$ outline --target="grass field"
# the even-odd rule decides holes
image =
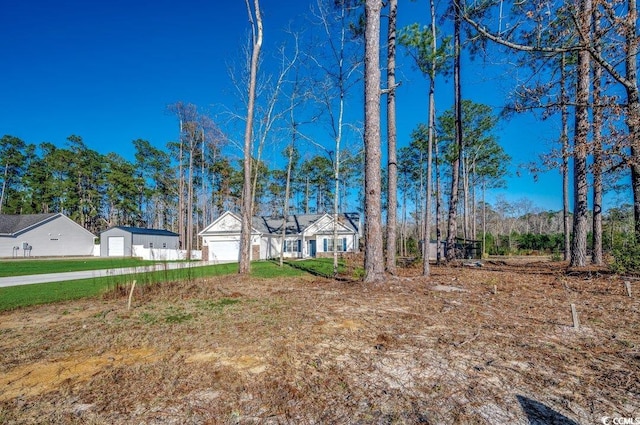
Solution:
[[[329,277],[333,277],[333,258],[314,258],[302,261],[288,261],[285,263],[294,268],[305,271],[316,276]],[[339,260],[338,267],[338,273],[341,274],[345,273],[346,269],[345,260]]]
[[[238,269],[238,264],[222,264],[218,265],[205,266],[181,269],[169,269],[161,271],[141,273],[126,275],[116,275],[107,277],[60,282],[25,285],[0,288],[0,311],[4,311],[29,306],[98,296],[108,291],[128,286],[135,280],[138,285],[148,285],[166,282],[187,281],[214,276],[221,276],[236,273]],[[294,276],[305,274],[305,272],[286,265],[282,268],[272,262],[253,262],[252,267],[252,277],[263,278]],[[92,264],[96,265],[100,263],[89,261],[88,265]],[[126,262],[131,267],[133,262]],[[143,265],[151,265],[147,262]],[[56,262],[52,260],[46,262]]]
[[[57,273],[92,270],[99,270],[152,265],[156,263],[135,258],[76,258],[74,259],[36,259],[4,260],[0,261],[0,277],[20,276],[50,273]]]
[[[567,269],[567,262],[486,260],[480,268],[461,264],[433,265],[430,278],[421,277],[421,267],[399,268],[399,273],[374,286],[343,276],[337,281],[264,262],[252,263],[253,277],[240,277],[227,265],[215,272],[229,274],[155,285],[137,285],[129,306],[127,285],[96,297],[0,312],[0,423],[7,424],[239,424],[581,424],[613,423],[613,418],[637,418],[640,411],[640,307],[637,281],[631,282],[633,298],[625,291],[625,278],[597,268],[579,272]],[[576,306],[580,327],[573,325],[571,304]],[[292,277],[271,277],[280,273],[301,273]],[[362,267],[347,260],[346,267]]]

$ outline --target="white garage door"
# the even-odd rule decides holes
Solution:
[[[210,261],[239,261],[239,241],[230,240],[228,241],[209,241],[209,257]]]
[[[108,237],[108,256],[124,256],[124,237]]]

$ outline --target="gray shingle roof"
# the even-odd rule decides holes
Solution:
[[[59,213],[50,213],[46,214],[28,214],[14,215],[0,214],[0,236],[12,236],[27,230],[41,223],[49,220],[54,217],[59,215]]]
[[[292,214],[288,216],[285,230],[286,234],[297,234],[301,233],[326,214],[321,214]],[[260,216],[252,218],[252,227],[263,234],[281,234],[283,221],[282,217],[272,217]],[[348,227],[352,228],[354,232],[358,232],[359,224],[359,215],[356,213],[341,213],[337,219]],[[327,215],[332,216],[332,214]]]
[[[133,234],[141,234],[159,236],[179,236],[178,234],[167,230],[160,229],[140,228],[136,227],[118,226],[113,227],[118,228]]]

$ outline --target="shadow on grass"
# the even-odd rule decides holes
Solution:
[[[334,275],[333,266],[333,259],[329,258],[316,258],[316,259],[292,261],[284,261],[285,264],[291,267],[308,273],[314,276],[337,280],[337,281],[352,282],[354,278],[344,275],[345,269],[345,265],[343,260],[339,261],[338,270],[338,275]]]

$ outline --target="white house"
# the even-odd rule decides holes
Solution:
[[[293,214],[289,216],[286,223],[284,244],[282,244],[282,233],[283,221],[282,217],[252,217],[251,260],[275,258],[279,257],[282,245],[284,245],[284,256],[288,258],[305,258],[328,255],[333,252],[334,243],[338,252],[358,252],[360,233],[359,215],[355,213],[342,213],[338,215],[337,226],[337,237],[334,242],[334,218],[333,214],[326,213],[322,214]],[[230,212],[226,212],[199,233],[203,240],[203,259],[211,261],[239,261],[239,254],[241,221],[240,217]]]
[[[26,257],[35,256],[39,257],[48,256],[54,257],[71,256],[92,256],[94,252],[95,240],[96,236],[69,218],[60,213],[48,213],[46,214],[32,214],[12,215],[0,214],[0,257]]]

